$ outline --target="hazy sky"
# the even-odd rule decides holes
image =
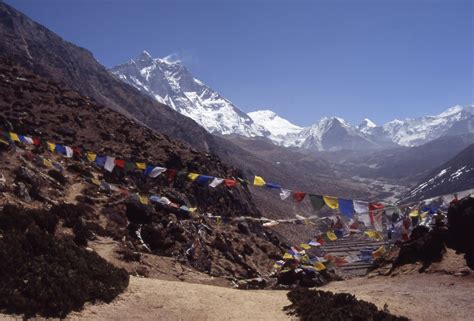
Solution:
[[[246,112],[264,108],[271,109],[298,125],[309,125],[324,116],[340,116],[355,124],[367,117],[378,123],[394,119],[438,113],[456,104],[464,105],[473,103],[473,2],[469,0],[424,1],[420,0],[384,0],[362,1],[353,0],[311,1],[242,1],[220,0],[216,1],[182,0],[167,1],[43,0],[5,0],[10,4],[52,30],[67,40],[90,50],[99,61],[109,68],[136,56],[145,49],[158,58],[176,52],[195,76],[225,96]]]

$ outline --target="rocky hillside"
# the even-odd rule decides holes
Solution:
[[[66,226],[66,235],[73,235],[75,240],[82,245],[92,242],[98,237],[108,237],[117,241],[122,252],[135,254],[127,256],[130,260],[140,260],[141,253],[146,252],[177,258],[184,264],[215,276],[251,277],[268,273],[274,259],[280,255],[277,241],[258,225],[248,223],[219,225],[216,221],[208,218],[205,213],[220,215],[225,222],[237,216],[260,216],[246,188],[242,186],[231,188],[220,186],[215,189],[187,181],[182,176],[171,182],[163,175],[155,179],[144,177],[142,172],[135,170],[125,173],[117,167],[112,173],[105,172],[77,155],[71,159],[47,152],[45,146],[30,147],[20,144],[16,152],[11,148],[2,147],[2,191],[0,195],[1,204],[11,203],[32,208],[43,208],[51,205],[76,204],[77,208],[64,207],[60,212],[71,212],[72,218]],[[0,127],[8,131],[14,130],[19,133],[105,155],[116,156],[134,162],[147,162],[183,171],[195,172],[222,177],[236,177],[240,175],[239,171],[224,164],[215,156],[205,154],[157,133],[114,111],[74,91],[66,89],[39,76],[10,61],[0,59]],[[197,209],[194,218],[172,206],[160,204],[144,206],[138,203],[132,196],[137,193],[147,195],[154,194],[167,197],[174,204]],[[51,162],[61,164],[54,169],[45,167],[41,157],[51,158]],[[92,179],[108,183],[97,187]]]
[[[434,170],[428,175],[420,181],[421,182],[404,196],[404,201],[414,201],[451,193],[462,191],[474,188],[474,144],[471,144],[457,155],[445,163]]]

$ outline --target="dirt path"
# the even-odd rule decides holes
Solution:
[[[69,316],[68,320],[191,320],[195,321],[202,320],[292,320],[281,309],[290,303],[286,297],[286,291],[265,291],[239,290],[207,285],[131,277],[129,289],[118,298],[110,304],[87,305],[81,313],[74,313]]]
[[[358,278],[346,281],[330,283],[321,289],[324,290],[353,293],[357,298],[371,302],[382,308],[387,304],[391,313],[405,316],[413,320],[474,320],[474,275],[464,276],[457,276],[438,274],[417,274],[399,275],[392,277]]]

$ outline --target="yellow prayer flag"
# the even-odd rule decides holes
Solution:
[[[188,208],[189,212],[193,213],[194,212],[198,209],[196,208],[189,208],[189,210]]]
[[[148,205],[149,204],[149,200],[148,197],[140,195],[139,194],[139,199],[140,203],[144,205]]]
[[[337,237],[335,233],[331,231],[328,231],[326,234],[328,238],[330,241],[334,241],[337,240]]]
[[[96,159],[97,154],[96,156],[96,154],[91,152],[87,152],[87,158],[90,162],[94,162]]]
[[[44,166],[48,168],[52,168],[53,166],[52,162],[49,160],[44,158],[43,161]]]
[[[413,217],[417,217],[419,216],[419,212],[418,210],[414,210],[408,214],[410,215],[408,216]]]
[[[305,250],[311,249],[311,246],[309,244],[301,243],[299,247]]]
[[[254,180],[253,185],[256,186],[265,186],[266,183],[262,177],[258,176],[254,176]]]
[[[381,247],[376,250],[377,251],[372,252],[372,257],[376,259],[381,257],[385,252],[385,248],[386,247],[382,246]]]
[[[201,175],[194,173],[188,173],[187,176],[188,179],[192,181],[194,181]]]
[[[144,163],[136,163],[136,165],[137,169],[144,170],[146,169],[146,164]]]
[[[56,151],[55,150],[55,145],[56,147],[55,143],[47,142],[48,149],[52,152]]]
[[[326,269],[326,267],[323,263],[319,262],[315,262],[314,264],[314,268],[315,267],[317,271],[321,271]]]
[[[12,141],[15,141],[20,142],[19,136],[15,133],[13,132],[9,132],[10,137]]]
[[[383,239],[383,238],[380,233],[374,230],[369,230],[364,232],[366,236],[367,235],[370,238],[378,240]]]
[[[289,254],[290,253],[286,253],[283,255],[283,259],[293,259],[293,255]]]
[[[427,218],[426,217],[429,213],[429,211],[426,211],[420,214],[421,219]]]
[[[102,185],[101,184],[101,183],[98,179],[94,178],[92,178],[91,181],[92,183],[98,186]]]
[[[329,208],[334,209],[338,209],[339,205],[338,202],[338,198],[326,196],[323,196],[323,199],[325,203]]]

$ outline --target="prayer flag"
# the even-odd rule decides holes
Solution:
[[[41,143],[40,139],[36,138],[33,138],[33,143],[36,147],[37,146],[41,145]]]
[[[87,159],[91,162],[94,162],[96,159],[97,154],[96,156],[96,154],[91,152],[87,152],[86,157],[87,155]]]
[[[302,243],[301,245],[300,243],[300,248],[305,249],[303,250],[307,250],[311,249],[311,246],[308,244]]]
[[[55,146],[57,146],[53,143],[49,142],[47,142],[48,149],[52,152],[56,151],[55,150]]]
[[[337,240],[337,237],[335,233],[331,231],[328,231],[326,234],[327,238],[331,241],[333,241]]]
[[[354,204],[353,200],[341,199],[339,199],[338,202],[339,209],[342,214],[346,217],[348,218],[352,218],[354,213]]]
[[[98,179],[94,178],[92,178],[91,181],[92,183],[98,186],[102,185],[101,184],[101,183]]]
[[[146,169],[146,164],[144,163],[136,163],[136,165],[137,169],[144,170]]]
[[[282,200],[286,200],[291,194],[291,191],[286,189],[281,189],[280,193],[280,197]]]
[[[334,197],[324,196],[323,197],[324,201],[327,206],[332,209],[338,209],[339,205],[338,203],[338,199]]]
[[[65,155],[66,153],[66,151],[65,146],[64,146],[60,144],[56,144],[54,151],[59,154]]]
[[[211,182],[209,186],[213,187],[214,188],[215,188],[224,182],[224,179],[220,178],[216,178],[218,177],[214,178],[212,182]]]
[[[319,262],[315,262],[314,265],[317,271],[322,271],[326,269],[326,267],[323,263]]]
[[[139,195],[139,199],[140,203],[144,205],[148,205],[149,203],[149,201],[147,197],[145,196]]]
[[[224,183],[227,187],[233,187],[237,185],[237,181],[233,179],[226,179],[225,178]]]
[[[0,137],[0,143],[2,143],[6,145],[9,145],[9,143]]]
[[[309,195],[311,203],[311,204],[314,210],[317,211],[321,210],[324,206],[325,205],[323,197],[319,195],[315,195],[311,194]]]
[[[112,172],[115,166],[115,158],[110,156],[106,156],[106,160],[104,165],[104,169],[110,172]]]
[[[283,259],[285,260],[289,259],[293,259],[293,255],[289,254],[290,253],[286,253],[283,255]]]
[[[120,168],[124,169],[125,167],[125,160],[119,159],[115,159],[115,165]],[[134,164],[132,163],[131,163],[132,165]]]
[[[44,166],[46,166],[48,168],[52,168],[53,166],[52,162],[50,160],[43,158],[43,162]]]
[[[175,178],[177,173],[177,170],[175,169],[167,169],[165,173],[168,180],[168,182],[172,182]]]
[[[281,189],[281,186],[277,184],[270,183],[266,183],[265,186],[266,187],[270,189]]]
[[[415,210],[411,211],[409,214],[410,217],[417,217],[419,216],[419,212],[416,208]]]
[[[106,157],[102,156],[96,156],[95,162],[97,166],[102,167],[104,167],[106,162]]]
[[[132,162],[127,162],[129,161],[125,162],[125,169],[126,171],[130,171],[136,168],[136,164]]]
[[[160,202],[161,197],[160,199],[160,197],[156,195],[151,195],[153,196],[149,196],[151,197],[149,198],[151,202],[158,202],[156,203]]]
[[[377,231],[383,231],[383,227],[382,223],[383,217],[384,204],[380,203],[370,203],[369,206],[369,213],[372,225],[374,226]]]
[[[188,172],[187,177],[190,181],[195,181],[199,176],[199,174],[195,173],[189,173]]]
[[[74,152],[72,148],[68,146],[65,146],[65,156],[69,158],[72,158],[74,154]]]
[[[306,193],[302,192],[293,192],[293,199],[297,202],[302,202],[306,195]]]
[[[200,185],[205,185],[207,184],[215,178],[211,176],[201,175],[200,175],[197,179],[196,183]]]
[[[159,202],[162,204],[167,205],[171,204],[171,201],[166,197],[161,197]]]
[[[33,145],[33,139],[31,137],[27,136],[20,136],[20,140],[24,143],[28,144]]]
[[[311,241],[307,243],[310,245],[316,247],[321,246],[321,244],[319,242],[312,240]]]
[[[19,136],[15,133],[14,132],[10,132],[9,135],[11,140],[14,141],[20,142]]]
[[[369,203],[364,201],[354,200],[354,210],[358,215],[358,219],[367,227],[371,225],[371,222],[369,212]]]
[[[159,176],[159,175],[163,173],[168,169],[161,167],[156,166],[158,167],[154,167],[149,174],[150,177],[155,178]]]
[[[265,186],[266,183],[262,177],[258,176],[254,176],[254,180],[253,185],[256,186]]]

